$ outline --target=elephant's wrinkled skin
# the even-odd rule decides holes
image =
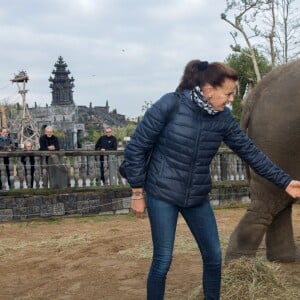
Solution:
[[[293,179],[300,180],[300,59],[272,70],[254,89],[247,98],[243,111],[241,122],[241,127],[261,150],[270,157],[272,161],[292,176]],[[271,261],[292,261],[299,260],[299,255],[294,240],[291,213],[293,200],[289,195],[250,170],[250,193],[251,203],[246,213],[232,234],[230,238],[225,260],[235,259],[244,256],[254,256],[264,236],[266,244],[266,256]]]

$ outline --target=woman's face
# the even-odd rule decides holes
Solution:
[[[223,111],[225,108],[225,106],[233,102],[236,89],[236,81],[229,79],[225,79],[224,83],[219,87],[214,87],[209,84],[204,85],[202,89],[205,97],[207,101],[211,104],[214,109],[218,111]]]

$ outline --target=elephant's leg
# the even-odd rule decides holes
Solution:
[[[252,201],[248,210],[232,234],[230,238],[225,260],[234,259],[243,256],[254,256],[265,233],[267,233],[266,241],[267,245],[268,259],[279,259],[280,248],[286,252],[286,257],[295,256],[295,243],[293,237],[293,233],[291,219],[291,212],[292,198],[288,196],[285,192],[279,189],[261,177],[254,175],[250,187]],[[281,244],[281,248],[277,245]]]
[[[268,226],[272,223],[272,216],[268,213],[264,213],[256,210],[252,210],[250,207],[235,229],[231,235],[225,257],[225,261],[239,258],[243,256],[250,256],[254,257],[266,231]]]
[[[251,203],[246,213],[235,229],[230,238],[228,247],[226,253],[225,260],[235,259],[244,256],[255,256],[258,248],[269,226],[273,222],[273,218],[277,213],[285,207],[278,208],[277,198],[282,192],[269,182],[255,174],[251,173],[250,191]]]
[[[266,251],[267,259],[271,261],[295,261],[297,258],[297,254],[296,247],[294,239],[292,223],[292,204],[291,204],[285,208],[281,211],[274,217],[273,221],[268,228],[266,234]]]

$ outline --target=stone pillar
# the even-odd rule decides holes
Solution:
[[[69,186],[69,178],[67,168],[63,161],[63,157],[53,154],[48,157],[48,166],[49,178],[50,188],[65,188]]]

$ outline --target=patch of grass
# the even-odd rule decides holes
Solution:
[[[20,241],[13,238],[8,238],[10,239],[1,239],[0,242],[0,256],[6,255],[8,253],[12,251],[18,250],[32,245],[32,243],[23,241]]]
[[[63,218],[50,218],[48,219],[42,219],[32,220],[29,222],[27,222],[29,226],[30,225],[34,226],[45,225],[53,225],[62,224],[64,220]]]
[[[36,249],[40,247],[53,248],[58,251],[61,251],[67,248],[82,244],[83,243],[88,243],[91,239],[90,235],[84,234],[74,234],[76,235],[66,236],[58,235],[52,236],[47,239],[39,241],[32,242],[28,242],[11,238],[4,239],[0,239],[0,256],[3,256],[9,254],[9,252],[18,250],[26,248]]]
[[[224,300],[279,300],[283,299],[288,300],[293,300],[298,298],[298,291],[290,285],[288,280],[280,270],[280,264],[276,263],[272,263],[260,258],[248,258],[244,257],[233,261],[232,261],[225,265],[223,269],[221,299]],[[191,300],[195,300],[202,299],[202,288],[196,288],[188,299]]]
[[[117,253],[120,255],[124,255],[132,257],[147,258],[151,258],[152,256],[152,244],[151,240],[146,240],[148,241],[141,240],[139,244],[134,246],[135,247],[124,249],[126,250],[121,250]],[[198,249],[195,241],[193,237],[185,236],[176,236],[175,244],[174,249],[174,255],[181,254],[189,253],[192,251],[198,251]]]
[[[78,217],[77,216],[76,221],[85,223],[92,222],[101,222],[114,221],[118,219],[131,221],[135,221],[136,219],[137,218],[129,214],[124,214],[126,215],[104,215],[98,216],[100,215],[94,216],[82,217]]]
[[[39,246],[55,248],[56,250],[60,251],[66,248],[72,247],[84,243],[88,242],[89,240],[88,236],[85,234],[74,234],[76,235],[66,236],[68,237],[60,236],[56,236],[50,237],[50,238],[39,243]]]

